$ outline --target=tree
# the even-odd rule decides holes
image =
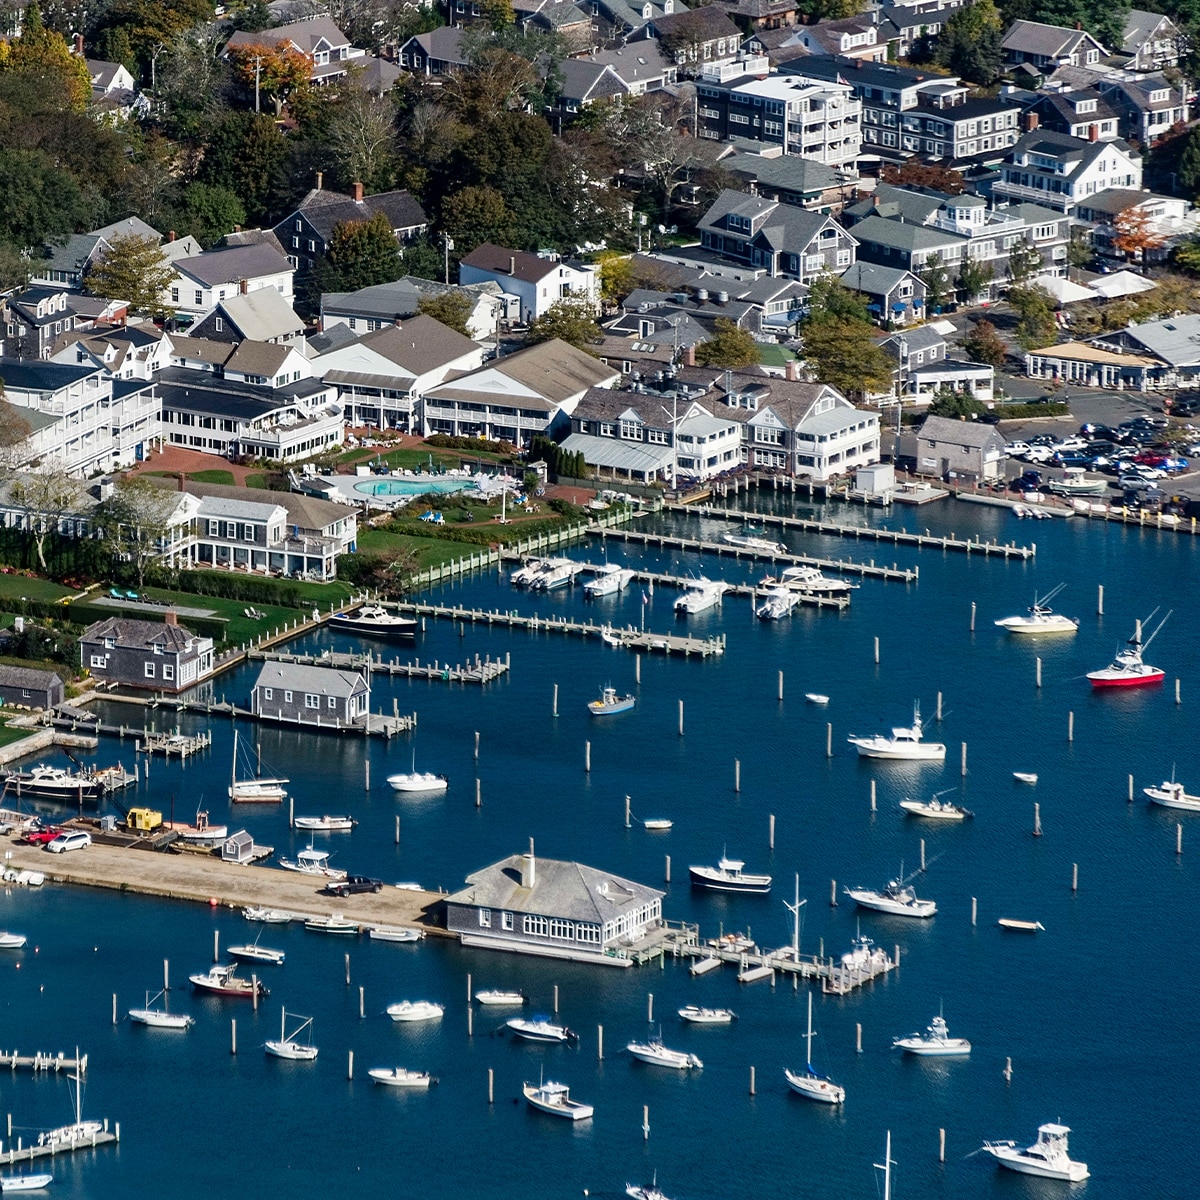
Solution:
[[[810,285],[806,321],[811,322],[827,320],[836,321],[853,320],[869,324],[871,320],[866,298],[860,293],[851,291],[831,273],[826,272],[815,278]]]
[[[930,415],[955,419],[970,419],[985,411],[986,406],[968,392],[955,392],[951,387],[945,386],[938,390],[929,408]]]
[[[1011,248],[1008,260],[1008,273],[1013,287],[1021,287],[1036,275],[1043,265],[1043,258],[1038,250],[1024,241],[1019,241]]]
[[[964,302],[968,304],[974,303],[979,296],[989,291],[994,275],[992,263],[967,258],[960,268],[957,282]]]
[[[323,290],[354,291],[360,288],[394,281],[402,274],[398,243],[387,216],[380,211],[367,220],[339,222],[334,226],[323,265],[331,277]]]
[[[211,129],[197,176],[203,182],[223,186],[231,191],[241,200],[249,221],[259,222],[267,216],[276,179],[288,155],[288,146],[272,117],[266,114],[229,113]]]
[[[345,182],[362,182],[368,191],[387,191],[394,182],[397,161],[394,107],[388,98],[372,94],[359,87],[347,88],[334,106],[330,116],[325,140],[335,155],[341,172],[348,177]]]
[[[85,198],[73,175],[40,150],[0,149],[0,242],[19,247],[41,247],[44,243],[64,239],[93,215],[92,203]]]
[[[467,186],[445,197],[442,204],[441,226],[454,239],[456,252],[461,257],[483,242],[488,241],[503,245],[515,241],[515,218],[501,193],[491,186]]]
[[[206,248],[213,245],[236,227],[246,223],[246,211],[241,201],[232,191],[221,185],[193,182],[184,191],[176,226],[181,233],[191,234]]]
[[[893,361],[875,342],[875,329],[871,324],[855,319],[806,321],[801,330],[801,340],[804,357],[818,380],[835,388],[849,399],[862,401],[868,393],[889,392],[893,379]]]
[[[1045,289],[1035,285],[1020,285],[1009,289],[1008,302],[1018,314],[1019,318],[1015,331],[1016,342],[1024,350],[1029,351],[1053,344],[1057,335],[1057,328],[1054,317],[1054,299]]]
[[[631,257],[612,250],[598,254],[596,261],[602,299],[606,304],[615,305],[634,289],[633,266]]]
[[[173,316],[175,311],[163,300],[176,277],[176,271],[164,258],[155,239],[147,235],[118,235],[109,240],[109,249],[93,265],[85,280],[85,286],[94,295],[110,299],[122,299],[128,301],[131,311],[143,314]]]
[[[898,165],[887,164],[882,168],[880,177],[885,183],[927,188],[949,195],[959,195],[965,191],[965,181],[959,173],[951,169],[924,162],[916,158],[911,158]]]
[[[951,281],[940,259],[935,257],[927,261],[919,276],[925,286],[926,294],[926,309],[940,312],[952,294]]]
[[[1094,250],[1087,238],[1081,230],[1076,229],[1072,231],[1067,247],[1067,259],[1069,266],[1079,269],[1087,266],[1094,256]]]
[[[447,291],[436,295],[423,296],[418,303],[418,312],[432,317],[444,325],[468,337],[472,336],[467,324],[474,308],[474,302],[468,294],[460,291]]]
[[[12,464],[19,456],[18,449],[32,432],[32,425],[20,407],[0,398],[0,460],[7,465]],[[0,379],[0,397],[3,395],[3,383]]]
[[[14,247],[0,243],[0,291],[11,289],[18,289],[24,286],[28,280],[30,272],[30,263],[27,257],[21,253]]]
[[[593,305],[586,296],[567,296],[557,301],[541,316],[530,322],[526,341],[531,345],[555,339],[560,340],[593,354],[592,346],[603,338],[603,333],[596,321]]]
[[[38,5],[35,1],[26,7],[21,35],[12,42],[0,42],[0,73],[20,74],[25,80],[64,102],[68,108],[81,112],[91,104],[91,79],[85,59],[72,54],[62,34],[48,30],[43,25]]]
[[[164,552],[170,539],[172,517],[179,503],[180,494],[172,489],[162,487],[145,476],[129,475],[119,481],[111,498],[105,502],[96,513],[117,553],[134,564],[139,590],[144,587],[146,570],[150,562]]]
[[[714,324],[714,332],[712,337],[695,345],[695,360],[698,366],[737,368],[755,365],[760,362],[760,349],[752,335],[728,318],[717,318]]]
[[[1132,205],[1118,213],[1113,222],[1114,232],[1113,245],[1131,261],[1144,260],[1147,251],[1159,249],[1165,244],[1164,239],[1154,227],[1150,214],[1142,207]]]
[[[962,347],[972,361],[989,365],[998,368],[1002,367],[1007,357],[1007,347],[998,334],[993,323],[986,320],[979,320],[971,331],[962,341]]]
[[[960,77],[985,86],[991,84],[1000,73],[1002,61],[1001,37],[1004,23],[993,0],[976,0],[972,4],[956,10],[948,17],[938,38],[935,61]]]
[[[1193,274],[1200,274],[1200,238],[1193,237],[1179,243],[1174,249],[1172,255],[1172,261],[1177,268]]]
[[[1195,197],[1200,190],[1200,126],[1194,126],[1187,135],[1179,160],[1177,172],[1178,187],[1188,195]]]
[[[244,44],[227,49],[226,53],[233,67],[235,75],[249,93],[281,100],[294,98],[309,88],[314,64],[312,56],[299,51],[284,43],[268,44],[265,39],[263,43]]]
[[[83,485],[61,469],[52,468],[24,476],[11,483],[9,491],[10,498],[25,513],[25,524],[33,539],[40,568],[46,572],[45,543],[50,535],[57,532],[63,517],[75,511],[84,496]]]

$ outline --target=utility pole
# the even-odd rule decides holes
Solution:
[[[449,253],[454,247],[453,239],[444,233],[443,235],[444,251],[444,283],[449,286]]]
[[[255,111],[257,115],[260,111],[260,88],[261,66],[261,56],[255,56]]]

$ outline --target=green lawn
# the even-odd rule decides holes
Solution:
[[[194,472],[185,473],[185,478],[197,482],[233,486],[236,482],[233,473],[227,470],[219,469],[211,469]],[[145,474],[166,478],[176,478],[178,473],[161,471],[152,471]]]
[[[391,562],[409,554],[415,554],[415,570],[421,570],[466,556],[481,549],[469,544],[376,529],[367,529],[360,532],[357,540],[358,552],[364,555],[383,558]]]
[[[0,747],[6,746],[29,736],[35,731],[23,728],[10,728],[0,717]]]
[[[266,474],[258,473],[245,475],[245,486],[252,488],[263,489],[269,489],[268,480]]]
[[[9,599],[27,599],[53,602],[78,594],[57,583],[48,580],[16,574],[0,574],[0,598]]]

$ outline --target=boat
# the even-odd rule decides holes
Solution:
[[[657,1185],[656,1171],[651,1186],[631,1184],[626,1184],[625,1195],[633,1200],[669,1200]]]
[[[208,972],[194,974],[188,977],[192,985],[198,991],[220,996],[249,999],[253,997],[256,983],[259,999],[269,994],[268,990],[261,980],[254,981],[237,976],[235,963],[210,967]]]
[[[330,855],[328,851],[315,849],[311,846],[297,853],[296,859],[279,858],[279,867],[285,870],[328,880],[340,880],[346,877],[347,871],[329,867],[328,862]]]
[[[393,1021],[410,1023],[441,1019],[444,1013],[444,1006],[428,1001],[406,1001],[388,1005],[386,1011]]]
[[[924,1033],[917,1033],[893,1040],[893,1046],[911,1055],[933,1057],[965,1056],[970,1054],[971,1044],[967,1039],[951,1037],[948,1032],[948,1027],[940,1011],[932,1020],[931,1024]]]
[[[431,1084],[436,1083],[437,1079],[428,1073],[415,1071],[400,1067],[393,1068],[373,1068],[368,1070],[368,1076],[377,1083],[386,1086],[413,1089],[427,1089]]]
[[[27,944],[27,935],[5,932],[0,932],[0,949],[21,949]]]
[[[528,1001],[523,992],[516,990],[489,989],[475,992],[473,997],[479,1004],[487,1006],[522,1006]]]
[[[195,1023],[193,1018],[186,1014],[173,1014],[161,1009],[156,1009],[151,1007],[155,1000],[164,995],[162,990],[152,997],[147,990],[144,1008],[129,1010],[127,1015],[132,1022],[149,1027],[177,1030],[186,1030]]]
[[[1165,676],[1165,670],[1143,663],[1143,653],[1170,617],[1170,611],[1143,643],[1142,634],[1143,621],[1137,622],[1134,635],[1128,641],[1124,649],[1119,649],[1112,663],[1106,668],[1091,672],[1086,676],[1095,688],[1131,687],[1152,685],[1162,682]],[[1147,625],[1158,609],[1155,609],[1146,620]]]
[[[696,1055],[686,1052],[673,1050],[664,1046],[659,1038],[644,1043],[630,1042],[626,1048],[633,1057],[648,1064],[682,1070],[703,1068],[703,1063]]]
[[[1030,933],[1044,931],[1044,926],[1039,922],[1020,919],[1000,918],[997,923],[1001,928],[1014,931]]]
[[[271,924],[286,924],[297,918],[294,913],[260,906],[249,906],[242,909],[242,915],[247,920]]]
[[[544,567],[546,561],[537,557],[529,557],[523,561],[522,565],[510,574],[510,581],[514,586],[523,587],[529,587],[534,579]]]
[[[93,1143],[94,1139],[106,1131],[106,1122],[82,1119],[82,1098],[81,1057],[76,1046],[74,1073],[68,1076],[69,1084],[73,1082],[74,1119],[72,1123],[40,1133],[36,1143],[38,1147],[48,1147],[52,1154],[60,1147],[72,1147],[80,1144]],[[33,1155],[27,1151],[27,1155],[31,1160]],[[10,1145],[10,1161],[13,1150]]]
[[[811,990],[808,995],[808,1013],[806,1038],[807,1046],[806,1070],[802,1073],[785,1069],[784,1074],[790,1088],[798,1094],[813,1100],[829,1104],[839,1104],[845,1101],[845,1089],[815,1071],[812,1065],[813,1011],[813,1002]]]
[[[982,1149],[991,1155],[1001,1166],[1020,1173],[1069,1182],[1081,1182],[1089,1177],[1087,1164],[1070,1159],[1068,1148],[1069,1127],[1055,1123],[1039,1125],[1036,1143],[1019,1149],[1014,1141],[985,1141]]]
[[[728,586],[722,581],[713,581],[701,576],[686,582],[684,593],[676,599],[674,606],[675,612],[687,615],[696,615],[719,605]]]
[[[634,579],[635,571],[613,564],[606,564],[597,569],[595,577],[583,585],[584,594],[590,599],[619,593]]]
[[[387,777],[387,781],[394,790],[404,793],[434,794],[446,791],[448,787],[448,779],[446,775],[427,772],[417,772],[415,766],[415,745],[412,752],[412,766],[409,773],[399,773]]]
[[[376,926],[368,927],[368,936],[373,940],[377,940],[396,943],[414,943],[424,939],[425,935],[423,931],[409,928]]]
[[[1079,618],[1070,618],[1054,612],[1048,605],[1063,589],[1066,583],[1061,583],[1041,598],[1035,594],[1034,601],[1027,614],[1002,618],[993,622],[996,626],[1005,629],[1010,633],[1024,635],[1038,635],[1064,633],[1074,634],[1079,626]]]
[[[785,568],[778,576],[766,576],[757,587],[760,592],[775,587],[781,587],[800,594],[828,597],[848,596],[858,586],[843,580],[827,577],[815,566],[800,564]]]
[[[255,777],[241,780],[237,779],[238,757],[238,730],[234,729],[231,777],[231,784],[228,790],[229,798],[236,803],[280,803],[287,795],[284,785],[290,782],[287,778],[273,777]]]
[[[599,634],[600,638],[606,644],[615,648],[622,648],[625,644],[625,640],[619,632],[613,630],[611,626],[606,625],[600,628]]]
[[[216,825],[210,824],[207,811],[197,810],[195,823],[169,821],[163,823],[163,830],[177,834],[181,841],[197,845],[215,846],[225,841],[229,834],[229,825]]]
[[[591,1118],[594,1112],[593,1106],[570,1099],[568,1085],[554,1082],[544,1082],[536,1085],[529,1083],[523,1084],[523,1095],[531,1106],[543,1112],[575,1121]]]
[[[787,553],[787,547],[782,543],[763,537],[761,527],[747,525],[739,532],[728,532],[724,534],[722,539],[725,543],[739,548],[743,548],[773,555]]]
[[[946,752],[945,744],[938,743],[927,743],[922,741],[923,729],[918,702],[915,703],[912,727],[893,727],[889,737],[879,734],[868,736],[848,735],[848,742],[856,746],[859,756],[882,760],[927,761],[944,761]]]
[[[301,816],[294,819],[293,826],[296,830],[315,832],[351,831],[358,822],[355,818],[348,816]]]
[[[550,1043],[563,1043],[578,1040],[578,1035],[565,1026],[553,1024],[546,1017],[536,1017],[530,1020],[522,1018],[511,1018],[506,1023],[506,1027],[517,1037],[530,1041]]]
[[[772,880],[771,875],[743,873],[744,862],[723,856],[715,867],[700,865],[689,865],[689,876],[693,886],[719,891],[753,894],[768,894]]]
[[[238,961],[262,962],[274,965],[283,965],[285,958],[285,952],[278,950],[260,946],[257,936],[253,943],[229,946],[226,951],[228,955]]]
[[[800,593],[777,586],[763,590],[761,603],[755,608],[755,616],[764,620],[778,620],[788,617],[800,600]]]
[[[269,1040],[264,1043],[264,1049],[269,1056],[296,1061],[314,1061],[318,1055],[318,1048],[312,1045],[312,1034],[313,1018],[293,1018],[301,1020],[301,1024],[289,1035],[287,1031],[287,1009],[283,1009],[281,1017],[281,1032],[279,1040]],[[299,1040],[306,1035],[306,1041]]]
[[[915,872],[910,876],[893,879],[881,890],[861,888],[845,888],[845,893],[861,907],[896,916],[926,918],[934,916],[937,912],[935,901],[918,899],[909,881],[920,872]]]
[[[946,791],[937,793],[928,801],[915,800],[907,798],[899,802],[899,807],[908,814],[929,819],[952,821],[961,821],[974,815],[971,811],[963,807],[941,801],[940,796],[955,789],[947,789]]]
[[[719,950],[738,955],[756,950],[757,946],[753,939],[747,935],[731,931],[716,938],[707,939],[706,945],[715,950]]]
[[[805,700],[810,703],[815,705],[822,706],[828,705],[830,701],[830,696],[822,694],[809,692],[805,694]]]
[[[644,829],[655,832],[668,831],[673,828],[673,821],[665,818],[649,818],[640,820]]]
[[[343,610],[332,615],[328,620],[328,625],[333,628],[362,635],[384,638],[410,638],[415,636],[419,624],[416,619],[392,613],[380,604],[362,605],[354,610]]]
[[[1143,789],[1144,794],[1154,803],[1165,807],[1193,811],[1200,811],[1200,796],[1187,794],[1182,783],[1176,782],[1173,775],[1171,780],[1165,781],[1158,787],[1147,787]],[[0,946],[4,942],[0,940]]]
[[[843,970],[854,972],[867,972],[874,974],[887,968],[891,961],[886,951],[875,945],[872,939],[859,933],[852,941],[852,949],[841,956],[840,962]]]
[[[1083,468],[1064,468],[1063,478],[1050,480],[1045,484],[1046,492],[1067,497],[1084,496],[1100,496],[1106,493],[1108,486],[1108,480],[1096,477],[1088,478],[1084,473]]]
[[[75,771],[43,764],[38,764],[24,771],[11,771],[5,777],[4,791],[20,797],[53,800],[65,804],[77,804],[85,801],[98,802],[104,795],[107,789],[105,781],[86,769]]]
[[[599,716],[612,715],[632,710],[637,702],[633,694],[627,694],[623,697],[618,696],[616,689],[611,686],[607,686],[602,689],[599,698],[588,703],[587,708],[592,716]]]
[[[345,936],[357,935],[360,931],[360,927],[357,922],[345,918],[338,914],[331,914],[327,917],[311,917],[304,920],[304,928],[310,931],[334,935]]]
[[[678,1010],[678,1014],[683,1020],[693,1024],[722,1025],[730,1024],[736,1018],[736,1014],[731,1010],[702,1007],[690,1005]]]
[[[1015,781],[1028,784],[1036,784],[1038,780],[1038,776],[1036,773],[1015,771],[1012,773]]]
[[[572,582],[576,574],[582,569],[582,565],[568,558],[552,558],[544,561],[542,567],[528,584],[531,591],[550,591],[566,586]]]
[[[0,1193],[31,1191],[45,1189],[53,1182],[53,1175],[48,1173],[26,1174],[0,1176]]]

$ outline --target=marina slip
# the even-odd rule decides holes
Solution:
[[[5,1052],[1,1176],[53,1175],[47,1197],[207,1199],[230,1186],[267,1200],[307,1191],[462,1200],[617,1197],[629,1186],[683,1200],[722,1200],[749,1187],[767,1200],[874,1197],[884,1164],[895,1200],[1112,1200],[1187,1193],[1194,1106],[1194,978],[1162,964],[1200,936],[1200,815],[1193,811],[1200,676],[1192,601],[1199,548],[1187,533],[1078,519],[1019,522],[1008,510],[948,502],[891,512],[750,490],[728,518],[715,508],[645,516],[634,539],[597,538],[558,551],[548,587],[515,589],[505,571],[464,576],[416,598],[423,627],[385,647],[402,662],[509,661],[511,669],[475,684],[414,672],[371,672],[371,711],[418,713],[417,730],[386,738],[317,733],[214,711],[223,696],[245,710],[261,661],[219,675],[188,711],[98,701],[106,731],[80,761],[138,772],[119,792],[84,797],[84,815],[116,817],[131,807],[204,818],[275,852],[258,866],[103,844],[56,855],[6,836],[1,926],[26,942],[0,951]],[[800,557],[858,585],[848,606],[797,604],[784,620],[755,619],[756,588]],[[1043,603],[1060,582],[1074,634],[1024,637],[997,622]],[[1163,675],[1161,687],[1092,687],[1116,648],[1145,655]],[[296,654],[379,652],[376,633],[323,627],[287,645]],[[585,596],[579,565],[608,559],[659,582]],[[22,795],[19,808],[53,826],[79,813],[78,780],[66,796]],[[200,738],[187,758],[135,755],[145,724],[161,738]],[[328,875],[279,869],[303,858],[366,889],[323,895]],[[912,1036],[941,1054],[892,1044],[944,1008],[953,1027]],[[588,707],[603,686],[637,707],[601,720]],[[1138,1103],[1111,1086],[1112,1070],[1137,1064]],[[288,798],[262,803],[228,793],[271,780]],[[850,738],[904,744],[890,761],[864,755]],[[11,766],[82,770],[49,749]],[[708,608],[690,602],[700,580],[725,585]],[[788,555],[739,542],[753,524]],[[526,897],[555,893],[557,911],[533,911]],[[720,885],[692,887],[691,865]]]

